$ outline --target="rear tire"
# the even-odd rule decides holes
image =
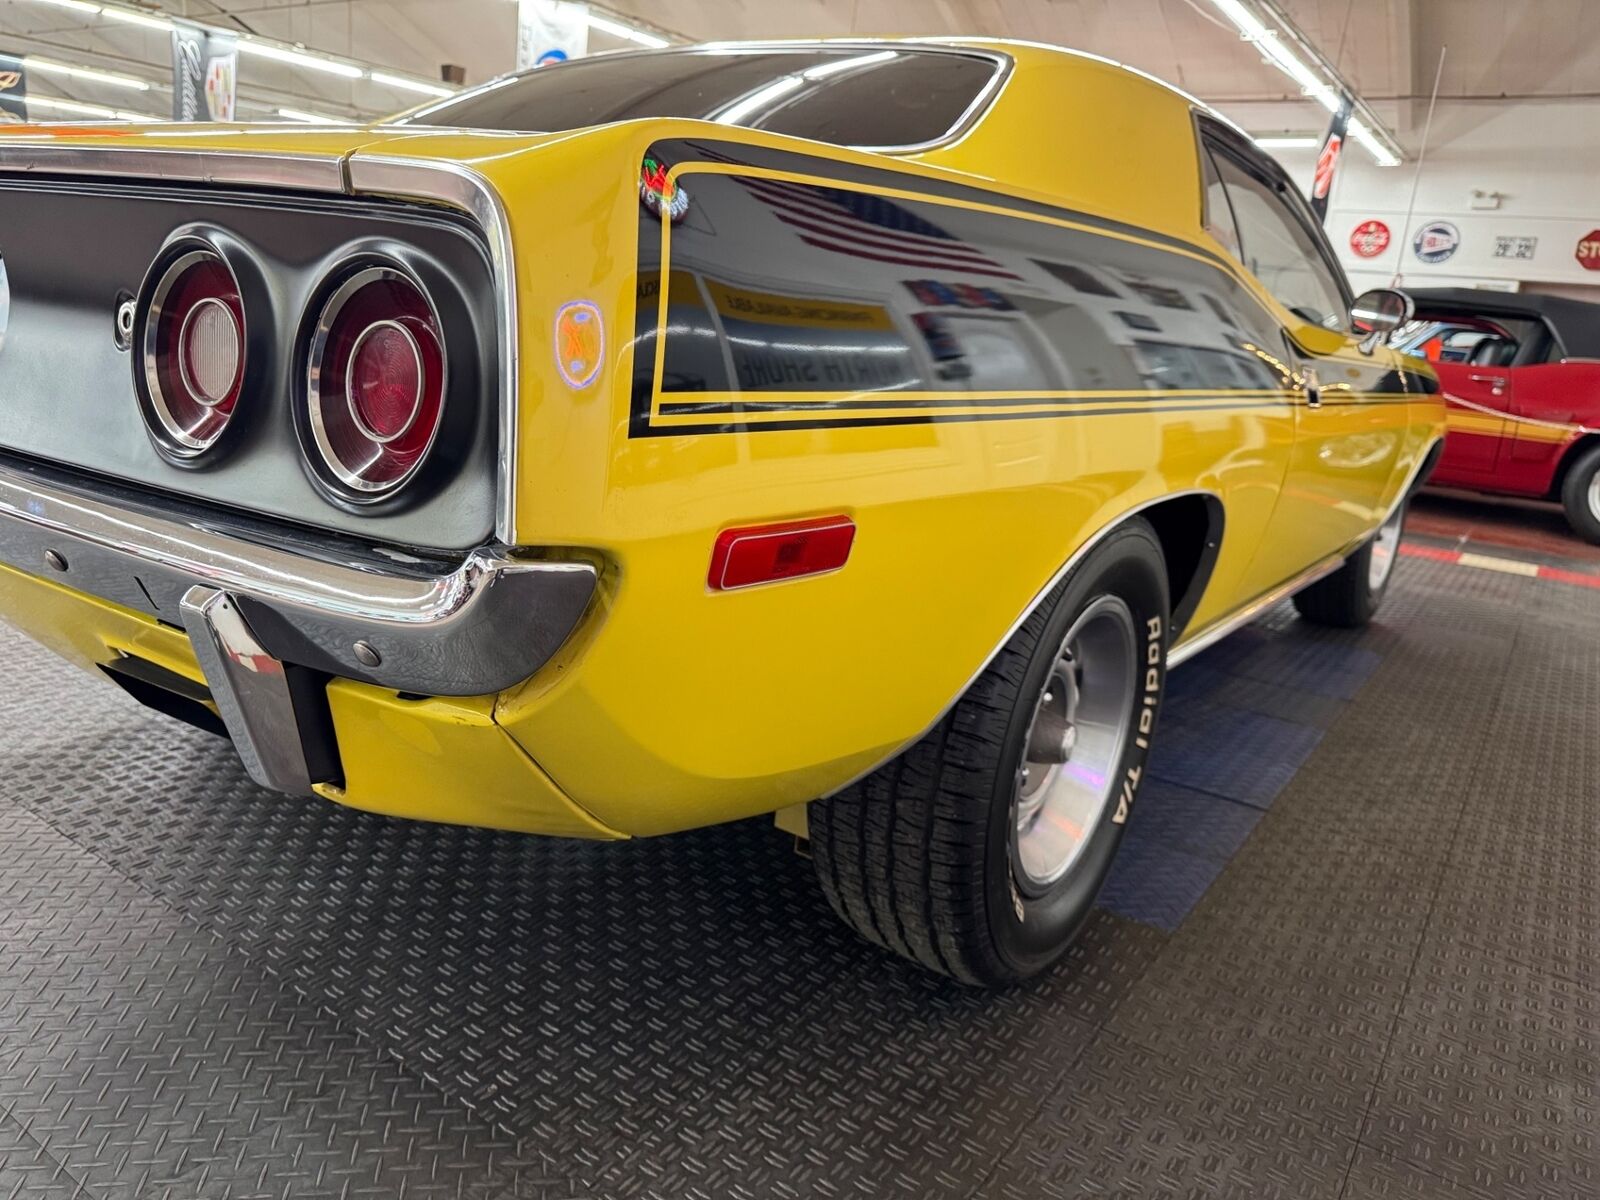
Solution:
[[[1404,500],[1373,536],[1347,559],[1338,570],[1303,589],[1292,598],[1301,617],[1318,624],[1342,628],[1359,628],[1368,624],[1381,604],[1388,587],[1398,553],[1408,503]]]
[[[1568,471],[1563,483],[1561,499],[1569,523],[1576,532],[1588,542],[1600,544],[1600,445],[1596,445],[1580,455]]]
[[[1111,864],[1147,759],[1164,683],[1170,600],[1162,550],[1152,527],[1137,518],[1106,537],[1040,604],[935,728],[889,764],[809,809],[813,861],[823,890],[839,917],[872,942],[965,983],[998,987],[1038,973],[1065,952],[1088,914]]]

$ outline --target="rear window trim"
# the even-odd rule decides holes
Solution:
[[[634,50],[619,50],[585,57],[590,59],[632,57],[687,52],[733,52],[748,50],[772,53],[808,53],[819,49],[862,50],[902,47],[924,53],[964,57],[988,61],[995,70],[951,128],[937,138],[917,143],[878,146],[831,143],[787,134],[772,135],[865,153],[895,156],[920,154],[953,144],[966,136],[989,113],[1012,74],[1015,62],[1011,55],[990,48],[953,44],[948,45],[908,40],[827,40],[810,42],[780,41],[718,42]],[[381,123],[381,127],[497,134],[501,136],[527,136],[560,131],[536,130],[481,130],[463,126],[441,126],[405,123],[405,113],[394,119]],[[540,70],[536,67],[505,75],[478,86],[484,88]],[[740,129],[730,124],[727,129]]]

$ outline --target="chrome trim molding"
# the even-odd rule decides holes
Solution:
[[[1276,588],[1171,650],[1168,657],[1168,667],[1180,665],[1261,615],[1265,610],[1339,569],[1347,557],[1367,541],[1391,519],[1416,489],[1419,478],[1435,448],[1443,443],[1444,438],[1434,438],[1420,453],[1395,501],[1385,510],[1383,518],[1372,531],[1364,535],[1344,551],[1325,560]]]
[[[1200,633],[1170,650],[1168,656],[1168,668],[1179,666],[1258,617],[1264,612],[1296,592],[1331,574],[1344,564],[1345,556],[1340,554],[1331,556],[1219,621]]]
[[[266,651],[255,637],[236,604],[225,592],[197,585],[187,590],[180,604],[182,618],[213,699],[248,774],[265,788],[294,795],[312,794],[312,779],[285,665]]]
[[[0,174],[31,173],[54,175],[108,175],[166,181],[268,187],[334,193],[346,191],[342,155],[296,155],[218,150],[193,150],[134,146],[101,146],[65,145],[45,139],[14,138],[0,141]]]
[[[324,302],[316,318],[305,363],[305,415],[313,444],[309,447],[332,478],[329,482],[346,499],[356,503],[368,503],[391,496],[405,488],[426,464],[432,452],[447,411],[449,384],[449,354],[435,304],[423,282],[397,262],[374,261],[350,273],[343,263],[329,274],[333,280],[347,274]],[[427,307],[439,353],[441,395],[434,431],[415,462],[398,478],[378,483],[368,481],[341,459],[327,428],[322,382],[327,373],[325,358],[336,322],[351,299],[367,285],[396,279],[416,291]],[[350,351],[342,384],[345,392],[345,407],[361,435],[383,446],[408,433],[421,410],[427,382],[417,338],[402,323],[392,320],[376,322],[364,329]],[[416,361],[419,390],[410,416],[402,430],[384,439],[371,431],[357,409],[353,374],[359,349],[374,330],[387,325],[402,332]]]
[[[597,570],[589,563],[522,560],[502,546],[483,546],[446,574],[385,570],[384,558],[332,562],[232,535],[202,520],[174,518],[122,493],[62,484],[42,473],[0,462],[0,562],[34,575],[46,573],[46,555],[53,552],[67,563],[66,572],[48,574],[53,581],[175,624],[181,623],[181,600],[196,583],[230,594],[264,650],[279,660],[401,691],[430,695],[489,695],[529,679],[560,648],[582,617],[596,588]],[[367,644],[369,655],[357,654],[357,642]],[[365,661],[376,649],[378,665]]]
[[[482,228],[487,236],[497,300],[497,336],[500,349],[500,443],[497,476],[496,537],[503,545],[516,545],[515,511],[518,450],[519,333],[515,257],[508,216],[499,195],[481,174],[462,164],[361,153],[357,151],[346,162],[347,188],[352,193],[442,203],[466,214]]]

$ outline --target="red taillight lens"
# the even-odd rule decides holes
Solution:
[[[439,321],[421,285],[396,268],[371,266],[354,273],[333,292],[322,309],[311,341],[307,380],[308,422],[317,465],[330,482],[352,499],[373,499],[395,492],[418,472],[442,425],[447,361]]]
[[[195,249],[182,254],[166,268],[152,291],[146,316],[143,355],[148,398],[147,421],[161,446],[171,455],[186,459],[201,454],[217,442],[233,418],[243,386],[246,354],[244,307],[235,277],[220,256],[210,249]]]
[[[843,515],[825,518],[724,530],[716,539],[707,583],[714,590],[728,590],[830,572],[842,568],[848,560],[856,530],[853,520]]]

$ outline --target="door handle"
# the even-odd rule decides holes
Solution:
[[[1490,390],[1493,395],[1499,396],[1504,394],[1508,381],[1506,377],[1495,375],[1472,373],[1468,376],[1472,382],[1490,385]]]

